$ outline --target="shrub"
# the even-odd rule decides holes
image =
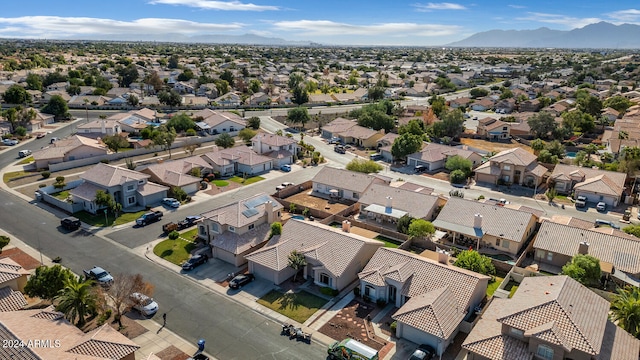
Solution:
[[[111,309],[107,309],[97,320],[97,323],[99,326],[102,325],[110,318],[112,314],[112,310]]]
[[[170,240],[174,240],[178,239],[180,235],[178,231],[174,230],[170,232],[168,236]]]
[[[394,335],[395,337],[397,327],[397,323],[395,320],[394,322],[390,324],[390,329],[391,331]]]
[[[63,176],[57,176],[55,179],[57,183],[64,183],[65,179],[65,177]]]
[[[41,172],[41,174],[42,178],[47,179],[50,177],[51,173],[48,171],[45,171]]]
[[[453,170],[450,174],[450,179],[451,183],[458,184],[464,183],[466,181],[467,177],[463,170],[457,169],[458,170]]]
[[[484,195],[481,195],[476,199],[481,200],[485,199]]]
[[[1,253],[3,248],[9,244],[10,240],[10,238],[9,237],[4,235],[0,235],[0,253]]]
[[[186,132],[186,136],[195,136],[197,134],[195,130],[193,129],[188,129]]]
[[[42,183],[41,183],[37,186],[40,188],[46,187],[46,184]]]
[[[340,292],[337,290],[333,289],[329,287],[322,287],[320,290],[321,293],[325,295],[331,296],[335,296]]]

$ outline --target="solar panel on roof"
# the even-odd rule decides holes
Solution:
[[[242,211],[242,213],[245,217],[249,218],[259,213],[259,212],[257,209],[253,208],[249,208],[249,209]]]
[[[269,201],[271,201],[270,197],[267,195],[262,195],[255,198],[249,200],[244,203],[244,205],[248,208],[254,208],[260,205],[264,204]]]

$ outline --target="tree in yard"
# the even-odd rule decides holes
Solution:
[[[550,187],[546,192],[545,194],[550,204],[554,202],[553,201],[557,195],[557,189],[556,191],[555,187]]]
[[[382,170],[383,166],[374,161],[356,158],[351,161],[346,165],[346,169],[351,171],[365,173],[369,174],[370,173],[376,173]]]
[[[456,184],[460,184],[465,183],[468,177],[463,170],[457,169],[453,171],[452,171],[449,176],[451,183]]]
[[[163,104],[167,105],[172,108],[172,107],[180,105],[182,102],[182,96],[174,90],[169,90],[171,91],[160,91],[157,96],[160,103]]]
[[[300,86],[296,86],[298,87],[293,88],[292,93],[292,99],[291,97],[292,102],[298,105],[306,104],[309,100],[309,95],[307,91],[304,87]]]
[[[171,197],[175,198],[179,201],[184,201],[187,199],[188,195],[185,191],[185,190],[178,186],[172,186],[170,189],[169,193]]]
[[[435,233],[435,229],[434,225],[430,222],[426,220],[422,219],[414,219],[409,225],[407,234],[412,238],[422,238]]]
[[[50,267],[44,266],[39,266],[36,270],[34,275],[30,276],[24,288],[25,294],[31,297],[38,297],[42,299],[52,301],[64,287],[67,279],[74,276],[70,270],[59,265],[55,265]]]
[[[368,89],[368,96],[369,100],[373,101],[377,101],[383,99],[385,91],[384,87],[380,86],[375,86]]]
[[[131,106],[137,106],[139,103],[139,99],[136,95],[130,94],[127,99],[127,104]]]
[[[37,90],[41,91],[43,87],[42,81],[42,77],[40,75],[33,73],[29,73],[26,78],[27,88],[29,90]]]
[[[296,107],[289,110],[288,109],[287,116],[287,121],[289,121],[293,123],[294,124],[301,124],[302,128],[310,119],[310,115],[309,117],[308,109],[305,107]]]
[[[383,110],[379,107],[372,107],[364,107],[358,116],[357,115],[358,120],[357,121],[360,126],[377,130],[384,129],[387,133],[395,127],[395,122],[393,118]]]
[[[456,138],[460,136],[465,130],[463,113],[458,109],[454,109],[454,110],[442,112],[440,116],[441,121],[437,122],[432,125],[433,132],[436,137],[441,138],[447,136],[452,138]]]
[[[622,229],[625,233],[630,234],[639,238],[640,238],[640,225],[631,225],[627,226]]]
[[[586,286],[594,286],[598,284],[602,275],[599,260],[591,255],[576,254],[572,259],[570,263],[568,263],[562,267],[562,274],[566,275]]]
[[[538,138],[532,140],[530,144],[531,148],[533,149],[535,154],[538,155],[540,151],[544,149],[546,144],[542,139]]]
[[[282,233],[282,223],[278,222],[275,222],[271,224],[269,239],[270,238],[277,235],[281,235]]]
[[[115,274],[113,277],[113,282],[106,292],[106,296],[111,300],[110,303],[113,307],[115,311],[115,318],[118,322],[119,325],[122,329],[121,315],[128,309],[135,305],[135,300],[131,296],[132,293],[139,293],[151,297],[154,286],[144,281],[143,276],[139,274]]]
[[[174,54],[169,57],[167,64],[169,69],[174,69],[178,68],[179,64],[179,59],[178,55]]]
[[[565,149],[564,145],[557,140],[553,140],[545,145],[545,149],[552,155],[556,156],[560,159],[564,157],[565,153]]]
[[[559,161],[558,157],[550,153],[548,149],[544,149],[539,152],[537,160],[540,162],[545,163],[555,164],[559,162]]]
[[[434,114],[438,117],[446,110],[446,100],[445,98],[441,96],[433,95],[428,101],[431,106],[431,110],[432,108]]]
[[[414,219],[414,218],[408,215],[404,215],[398,220],[397,225],[397,231],[400,233],[404,234],[408,234],[410,224]]]
[[[614,296],[613,300],[610,307],[612,320],[619,326],[637,338],[640,338],[640,288],[633,286],[628,286],[623,289],[618,289],[618,294]]]
[[[216,145],[226,149],[226,148],[230,148],[234,146],[235,144],[235,139],[232,137],[227,133],[222,133],[215,139],[215,143]]]
[[[450,171],[461,170],[464,174],[466,179],[471,173],[472,167],[472,161],[457,155],[447,158],[445,165],[445,168]]]
[[[254,117],[250,117],[247,121],[247,126],[255,130],[258,130],[260,127],[260,118],[256,116],[252,116]]]
[[[27,103],[31,101],[31,95],[27,92],[25,88],[19,85],[12,85],[7,89],[3,95],[3,98],[6,103],[13,104],[23,104]]]
[[[164,150],[169,152],[169,158],[171,158],[171,147],[177,136],[175,129],[168,129],[165,124],[159,126],[157,130],[153,134],[152,141],[155,146],[161,146]]]
[[[66,101],[59,95],[53,95],[47,104],[42,110],[42,112],[54,115],[58,119],[68,117],[68,105]]]
[[[126,138],[117,134],[113,134],[115,135],[107,135],[103,137],[102,141],[108,148],[116,153],[118,153],[119,149],[128,148],[130,144]]]
[[[495,268],[492,263],[490,258],[481,254],[474,250],[465,250],[460,253],[457,258],[454,264],[456,266],[479,273],[490,276],[495,275]]]
[[[107,193],[103,190],[97,190],[95,195],[94,202],[96,205],[98,209],[103,208],[109,208],[114,201],[112,197]]]
[[[400,126],[398,130],[398,134],[410,133],[421,136],[425,133],[425,124],[422,120],[418,119],[412,119],[405,125]]]
[[[489,91],[483,88],[472,88],[469,93],[471,97],[475,99],[481,97],[487,96],[489,93]]]
[[[145,84],[152,86],[155,92],[159,92],[164,88],[165,84],[156,71],[154,71],[148,75],[145,79]]]
[[[171,129],[172,127],[178,133],[185,132],[190,129],[194,129],[196,126],[194,120],[190,116],[185,113],[181,113],[174,116],[166,123],[167,128]]]
[[[293,282],[295,282],[300,269],[304,268],[307,264],[304,254],[300,253],[296,250],[293,250],[288,256],[288,266],[292,268],[294,271]]]
[[[256,131],[251,129],[251,128],[248,127],[243,129],[237,134],[245,142],[250,144],[251,140],[257,133]]]
[[[394,140],[391,151],[392,154],[395,159],[401,159],[407,156],[420,150],[422,143],[422,139],[420,136],[409,133],[406,133],[399,136]]]
[[[602,102],[598,97],[591,95],[578,100],[578,108],[583,112],[591,115],[597,117],[601,115],[602,106]]]
[[[610,97],[604,102],[603,106],[612,108],[621,113],[625,113],[627,109],[633,105],[633,102],[623,96],[617,95],[615,96]]]
[[[55,298],[58,303],[56,310],[64,313],[66,318],[72,323],[76,323],[77,319],[77,326],[81,327],[85,325],[87,315],[93,314],[97,311],[98,298],[93,286],[93,280],[83,281],[74,276],[67,278],[64,282],[64,287]]]
[[[531,130],[537,138],[541,138],[543,139],[548,137],[549,133],[551,133],[557,126],[553,116],[547,112],[541,112],[530,117],[527,122]]]
[[[122,87],[129,87],[129,85],[138,79],[139,75],[136,65],[132,63],[123,68],[118,71],[119,77],[119,85]]]
[[[4,235],[0,235],[0,253],[2,253],[2,249],[7,246],[10,242],[10,238],[8,236]]]

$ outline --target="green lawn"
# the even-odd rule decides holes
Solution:
[[[101,210],[99,214],[94,215],[90,213],[85,211],[80,212],[72,214],[83,222],[88,224],[92,226],[101,227],[125,224],[134,221],[144,213],[147,211],[142,211],[134,213],[121,213],[119,217],[115,219],[112,213],[107,213],[108,223],[105,224],[105,215]]]
[[[382,241],[385,243],[384,247],[391,248],[398,248],[401,243],[399,241],[380,235],[379,235],[374,238],[376,240]]]
[[[235,176],[228,179],[230,181],[232,181],[240,184],[247,185],[263,180],[264,180],[264,178],[259,176],[252,177],[245,179],[239,176]]]
[[[297,293],[283,293],[273,290],[271,291],[256,301],[260,304],[267,307],[300,323],[303,323],[328,301],[305,291],[301,291]]]
[[[228,182],[224,180],[213,180],[212,183],[218,187],[225,187],[229,185],[229,182]]]
[[[3,181],[6,183],[10,181],[11,179],[27,175],[34,174],[32,173],[31,173],[23,171],[16,171],[12,172],[8,172],[3,175]]]
[[[504,279],[496,276],[494,282],[488,284],[487,290],[486,293],[487,297],[491,297],[497,289]]]
[[[30,157],[27,157],[18,162],[17,164],[20,165],[28,164],[34,161],[34,160],[33,156],[28,156]]]
[[[514,294],[518,288],[519,284],[516,282],[512,280],[508,282],[504,289],[505,291],[509,291],[509,298],[511,298]]]
[[[69,191],[67,190],[63,190],[63,191],[53,194],[56,198],[63,200],[66,200],[69,195]]]
[[[170,240],[168,239],[161,242],[156,245],[153,250],[154,254],[160,257],[177,265],[180,265],[190,257],[190,253],[195,247],[195,243],[191,242],[179,238],[176,240]]]

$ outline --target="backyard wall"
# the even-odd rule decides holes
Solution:
[[[80,185],[84,180],[76,180],[66,183],[65,187],[58,189],[51,185],[39,189],[40,196],[42,201],[57,207],[63,210],[68,213],[72,214],[78,211],[82,210],[83,206],[81,203],[72,203],[65,200],[60,199],[54,196],[50,195],[61,191],[68,190],[72,189]]]

